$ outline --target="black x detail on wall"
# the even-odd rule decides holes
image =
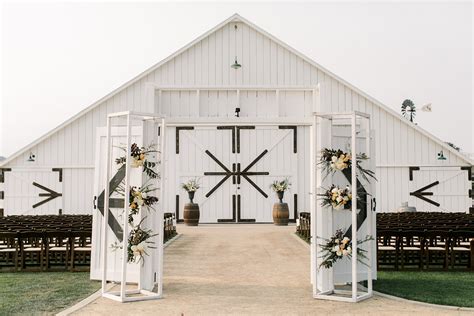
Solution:
[[[204,172],[204,175],[209,176],[225,176],[204,196],[209,197],[213,193],[224,183],[232,176],[233,183],[241,184],[241,178],[243,178],[247,181],[260,193],[266,198],[269,196],[254,182],[248,176],[261,175],[269,175],[269,172],[253,172],[249,171],[260,159],[268,153],[268,150],[265,150],[250,163],[247,167],[242,170],[240,163],[234,163],[232,167],[232,171],[228,168],[220,161],[208,150],[205,150],[206,154],[220,166],[224,171],[218,172]]]

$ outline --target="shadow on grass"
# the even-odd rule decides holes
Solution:
[[[436,272],[414,271],[378,271],[378,279],[374,284],[374,290],[407,299],[436,304],[466,307],[474,307],[474,272]]]

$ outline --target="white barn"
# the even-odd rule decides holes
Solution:
[[[58,214],[92,214],[101,189],[95,184],[95,170],[100,160],[96,152],[108,113],[129,110],[161,114],[168,118],[166,193],[165,209],[181,218],[180,212],[187,198],[178,185],[191,177],[199,177],[203,187],[194,199],[201,206],[201,222],[271,222],[271,206],[275,200],[268,189],[271,181],[288,176],[293,184],[291,192],[285,197],[290,206],[290,218],[294,219],[298,212],[309,210],[309,128],[313,111],[340,112],[355,110],[369,114],[375,131],[377,178],[377,211],[394,211],[405,201],[419,210],[468,212],[472,206],[471,173],[473,162],[426,131],[404,119],[397,113],[239,15],[235,14],[173,54],[110,93],[53,130],[11,156],[0,164],[0,212],[5,215]],[[419,194],[426,185],[430,195]],[[438,160],[438,153],[442,153],[446,159]],[[235,117],[236,108],[240,109],[239,117]],[[230,66],[239,63],[241,68]]]

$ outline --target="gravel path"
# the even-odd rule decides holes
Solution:
[[[78,311],[75,315],[226,315],[355,315],[411,315],[415,313],[422,315],[447,315],[468,314],[468,312],[444,309],[398,301],[378,296],[356,304],[316,300],[312,298],[309,276],[309,265],[310,257],[309,248],[294,237],[294,226],[282,227],[261,224],[249,225],[230,225],[202,225],[198,227],[186,227],[179,224],[178,231],[183,235],[165,250],[164,298],[160,300],[122,304],[105,298],[100,298]]]

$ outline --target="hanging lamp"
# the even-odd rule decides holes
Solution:
[[[242,66],[242,65],[238,63],[237,56],[236,54],[235,56],[235,60],[231,67],[232,68],[236,70],[241,68]],[[235,35],[235,49],[237,52],[237,24],[234,25]]]

